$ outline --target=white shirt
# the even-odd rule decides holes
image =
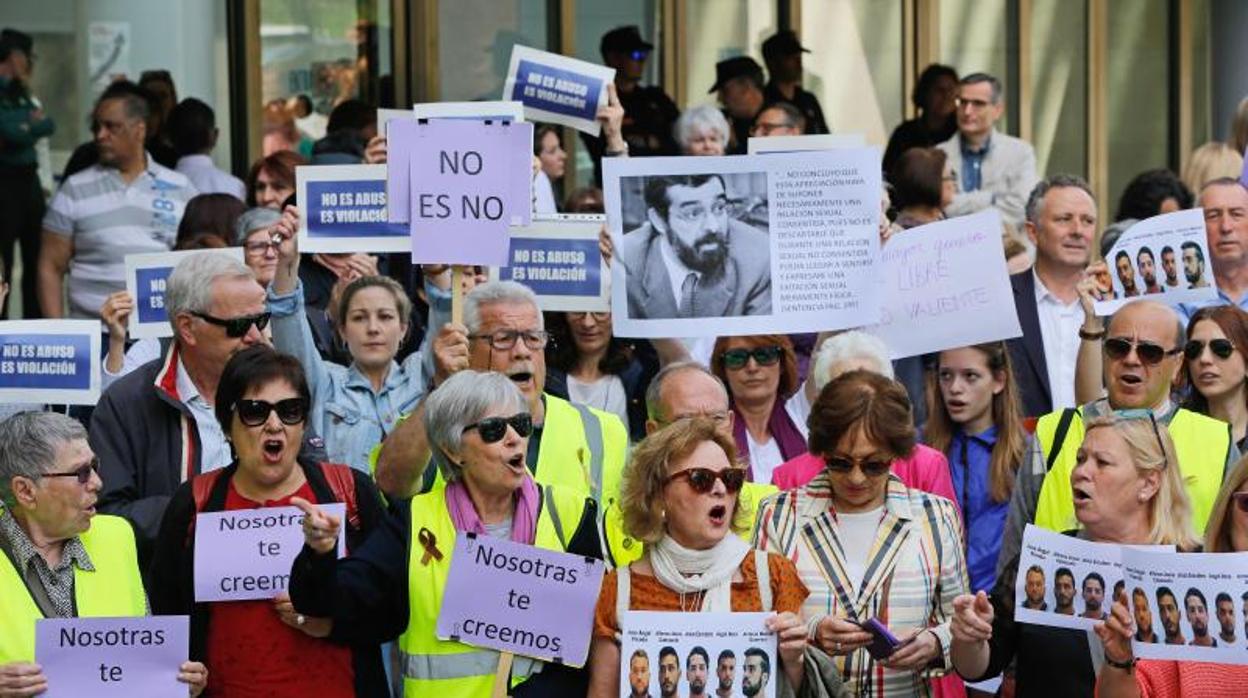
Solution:
[[[629,426],[627,397],[624,385],[618,375],[606,375],[593,382],[583,382],[569,374],[567,378],[568,393],[571,401],[617,415],[625,425]]]
[[[777,439],[773,437],[766,442],[761,444],[757,443],[747,429],[747,441],[749,453],[749,460],[753,481],[759,483],[771,483],[773,471],[785,461],[778,446]]]
[[[1069,304],[1065,304],[1057,298],[1046,288],[1033,268],[1032,272],[1035,283],[1035,297],[1048,377],[1052,399],[1052,410],[1076,407],[1075,394],[1075,369],[1080,340],[1078,332],[1084,320],[1083,308],[1077,298]]]
[[[554,214],[559,213],[553,190],[553,186],[547,175],[540,168],[533,176],[533,212],[540,214]]]
[[[161,358],[161,350],[159,338],[144,338],[135,341],[125,353],[121,369],[116,373],[112,373],[108,368],[107,356],[101,360],[102,367],[101,378],[101,392],[105,391],[116,381],[141,366],[153,360]]]
[[[190,411],[195,420],[200,440],[201,453],[200,468],[201,474],[227,466],[232,462],[231,449],[213,411],[213,407],[203,398],[187,372],[183,361],[179,358],[177,367],[176,386],[181,401]]]
[[[221,193],[230,195],[241,200],[245,200],[245,185],[241,180],[217,168],[209,155],[198,154],[185,156],[179,159],[174,169],[188,178],[200,194]]]
[[[680,307],[682,300],[682,287],[685,279],[692,272],[700,280],[700,273],[687,267],[679,258],[676,252],[672,248],[666,237],[664,235],[660,241],[660,250],[664,265],[668,273],[668,277],[677,306],[681,311],[686,310]]]
[[[872,547],[883,513],[883,506],[861,513],[836,513],[836,533],[844,552],[844,564],[854,591],[860,590],[868,562],[868,556]]]

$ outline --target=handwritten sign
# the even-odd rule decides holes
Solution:
[[[883,293],[882,322],[866,330],[884,340],[895,359],[953,348],[1016,337],[1021,334],[1002,246],[1000,216],[994,209],[926,225],[896,233],[884,246],[881,252]]]
[[[566,125],[594,136],[600,133],[600,124],[596,121],[597,110],[607,102],[607,85],[614,80],[615,69],[523,46],[517,45],[513,47],[503,97],[523,103],[526,114],[530,119]]]
[[[578,667],[584,666],[588,653],[593,613],[605,568],[602,561],[503,540],[461,533],[457,536],[436,629],[436,637]]]
[[[218,512],[201,513],[196,516],[195,531],[195,601],[200,602],[269,599],[288,588],[291,566],[304,544],[302,529],[303,514],[297,507],[288,506]],[[321,511],[345,521],[345,505],[341,503],[320,504]],[[338,552],[341,557],[345,542],[345,526],[339,530]]]
[[[1217,291],[1208,248],[1203,209],[1189,209],[1160,215],[1138,222],[1123,232],[1106,256],[1109,279],[1102,280],[1112,284],[1110,298],[1094,303],[1095,314],[1103,316],[1111,314],[1131,300],[1148,297],[1167,304],[1194,303],[1215,299]]]
[[[767,630],[765,622],[770,613],[750,612],[689,613],[628,611],[621,620],[620,696],[641,696],[712,695],[727,679],[729,695],[775,698],[781,670],[778,659],[776,635]],[[720,656],[732,659],[720,665]]]
[[[43,619],[36,622],[35,657],[48,681],[48,692],[40,694],[49,698],[82,696],[128,698],[136,696],[167,696],[186,695],[187,686],[177,681],[180,666],[189,656],[189,616],[153,616],[152,617]]]
[[[174,333],[169,322],[165,306],[166,280],[178,263],[192,255],[203,254],[203,249],[182,251],[125,255],[126,282],[127,290],[134,302],[134,310],[130,315],[128,333],[132,339],[169,337]],[[211,250],[213,254],[228,255],[241,263],[245,261],[243,247],[229,247]]]
[[[17,321],[0,321],[0,404],[20,404],[41,403],[94,405],[99,400],[100,382],[101,331],[99,322],[94,320],[21,320]]]
[[[358,252],[390,253],[407,251],[411,246],[409,226],[390,222],[387,214],[386,165],[324,165],[296,167],[296,181],[298,200],[302,203],[304,215],[300,217],[299,251],[333,253]]]
[[[531,226],[512,228],[508,266],[489,268],[490,279],[511,280],[527,285],[537,295],[539,306],[543,311],[594,312],[609,312],[610,307],[608,266],[599,249],[599,233],[605,223],[605,216],[598,214],[562,214],[535,218]]]

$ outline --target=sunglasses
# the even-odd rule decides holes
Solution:
[[[1165,447],[1161,437],[1157,419],[1152,409],[1142,408],[1131,409],[1115,410],[1114,415],[1120,419],[1125,420],[1142,420],[1146,419],[1150,421],[1159,450],[1168,464],[1168,460]]]
[[[53,473],[45,473],[40,477],[76,477],[79,484],[86,485],[90,480],[93,474],[98,472],[100,464],[98,456],[92,458],[90,461],[69,472]]]
[[[713,488],[714,484],[717,479],[722,481],[726,490],[730,494],[738,492],[743,486],[747,472],[742,468],[736,468],[730,467],[717,471],[701,467],[691,467],[668,476],[665,480],[665,485],[679,479],[685,480],[696,493],[702,494],[709,493]]]
[[[1224,360],[1228,359],[1236,349],[1233,344],[1229,339],[1220,338],[1207,341],[1208,349],[1218,358]],[[1206,342],[1199,340],[1189,340],[1184,348],[1184,354],[1187,360],[1194,361],[1200,358],[1203,354]]]
[[[528,437],[532,431],[533,426],[531,414],[527,413],[518,413],[509,417],[490,417],[464,427],[464,433],[475,428],[484,443],[492,443],[500,441],[506,435],[506,429],[510,425],[520,437]]]
[[[270,414],[275,411],[283,424],[292,425],[303,423],[306,418],[309,406],[308,401],[303,398],[288,398],[275,403],[259,400],[240,399],[234,404],[234,409],[240,420],[245,426],[254,427],[260,426],[267,422]]]
[[[1168,350],[1160,345],[1151,342],[1139,341],[1134,342],[1124,338],[1112,337],[1104,340],[1103,344],[1106,355],[1113,360],[1121,360],[1127,357],[1133,348],[1140,361],[1146,365],[1158,365],[1165,357],[1185,351],[1181,348]]]
[[[851,472],[855,466],[861,469],[864,474],[869,477],[876,477],[887,474],[891,468],[891,461],[879,460],[855,459],[839,456],[825,457],[825,466],[831,471],[836,473],[847,474]]]
[[[782,347],[774,346],[760,347],[752,350],[744,349],[733,349],[724,352],[721,357],[725,368],[731,370],[742,369],[747,363],[752,356],[759,366],[768,366],[776,364],[780,359],[783,353]]]
[[[1248,492],[1234,492],[1231,496],[1237,509],[1242,512],[1248,513]]]
[[[258,330],[263,331],[267,325],[271,316],[270,312],[265,312],[253,315],[249,315],[226,319],[218,318],[207,313],[193,312],[191,314],[211,324],[224,328],[227,336],[231,338],[240,338],[246,336],[253,324]]]

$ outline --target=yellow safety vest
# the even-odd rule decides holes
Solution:
[[[122,518],[105,515],[97,515],[92,518],[90,529],[79,536],[95,571],[74,570],[74,594],[77,617],[137,617],[146,615],[146,598],[139,570],[133,532],[129,523]],[[31,596],[21,574],[14,566],[8,555],[0,553],[0,664],[35,661],[35,623],[44,616]]]
[[[1222,483],[1230,441],[1229,428],[1226,423],[1185,409],[1178,409],[1167,426],[1174,443],[1186,490],[1192,506],[1192,526],[1196,535],[1202,536]],[[1052,457],[1056,433],[1063,411],[1059,410],[1041,417],[1037,424],[1035,435],[1050,463],[1037,503],[1035,524],[1054,531],[1063,531],[1078,527],[1074,511],[1070,477],[1076,464],[1076,453],[1084,438],[1085,430],[1081,412],[1076,410],[1062,443],[1057,445],[1056,459]]]
[[[409,620],[406,629],[398,640],[404,683],[404,695],[408,697],[477,698],[490,696],[500,656],[499,652],[437,639],[435,630],[453,554],[456,533],[446,505],[445,487],[437,487],[411,500],[411,533],[413,540],[422,528],[432,531],[444,559],[422,564],[423,548],[416,544],[410,545],[408,562]],[[586,496],[547,484],[542,489],[543,500],[533,545],[550,550],[564,551],[585,511]],[[527,679],[536,663],[517,656],[511,680],[513,686]]]

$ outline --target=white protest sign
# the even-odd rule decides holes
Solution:
[[[604,572],[603,561],[475,534],[458,533],[450,561],[435,563],[451,565],[443,590],[436,630],[437,638],[499,650],[576,667],[584,666],[588,656],[593,615]]]
[[[387,165],[332,165],[304,166],[296,168],[296,191],[302,210],[298,235],[299,251],[303,253],[349,253],[353,252],[386,253],[407,252],[411,246],[409,225],[388,222],[386,193]]]
[[[779,664],[776,635],[767,630],[765,623],[771,613],[746,612],[693,613],[628,611],[620,621],[621,629],[619,696],[644,696],[709,695],[714,693],[721,680],[717,673],[719,656],[732,656],[732,667],[727,677],[731,686],[729,695],[775,698],[782,669]]]
[[[95,320],[63,320],[26,320],[0,321],[0,404],[81,404],[94,405],[99,401],[101,362],[101,324]]]
[[[1210,263],[1203,209],[1188,209],[1160,215],[1138,222],[1123,232],[1106,257],[1110,278],[1101,280],[1103,288],[1108,281],[1113,285],[1107,300],[1095,302],[1094,309],[1097,315],[1109,315],[1133,299],[1154,296],[1154,300],[1170,305],[1215,299],[1217,295],[1216,283]]]
[[[287,588],[293,562],[304,545],[302,526],[304,515],[297,507],[284,506],[196,514],[195,522],[194,583],[196,602],[231,601],[258,599],[270,599]],[[345,505],[341,503],[319,504],[320,510],[345,522]],[[338,552],[340,557],[345,546],[345,524],[339,531]]]
[[[858,133],[828,134],[750,137],[747,141],[747,154],[758,154],[827,150],[841,148],[858,148],[867,146],[864,135]]]
[[[600,133],[600,125],[596,119],[598,109],[607,104],[607,85],[614,81],[615,69],[515,44],[512,51],[508,73],[504,85],[503,98],[523,102],[525,113],[530,119],[569,126],[594,136]]]
[[[173,332],[165,307],[165,295],[167,278],[178,264],[189,256],[208,253],[227,255],[241,263],[245,262],[243,247],[229,247],[217,249],[135,254],[125,255],[126,288],[135,306],[129,317],[128,332],[132,339],[171,337]]]
[[[551,216],[535,216],[532,225],[511,228],[509,266],[487,268],[490,280],[512,280],[528,286],[537,296],[539,306],[542,311],[575,312],[610,312],[610,287],[608,266],[599,249],[599,233],[605,223],[605,216],[598,214],[559,214]]]
[[[35,626],[35,658],[47,679],[48,691],[39,695],[52,698],[84,696],[126,698],[137,696],[159,696],[186,695],[188,686],[177,681],[180,665],[187,660],[189,649],[189,616],[152,616],[148,617],[93,617],[40,619]]]
[[[893,235],[883,246],[881,256],[883,271],[883,303],[881,323],[864,329],[885,341],[894,359],[1021,336],[1001,240],[1001,219],[995,208],[982,212],[913,228]]]
[[[612,268],[612,309],[615,335],[626,337],[677,337],[812,332],[862,326],[880,320],[879,248],[880,174],[876,149],[862,148],[756,156],[612,158],[604,159],[605,204],[615,252]]]

